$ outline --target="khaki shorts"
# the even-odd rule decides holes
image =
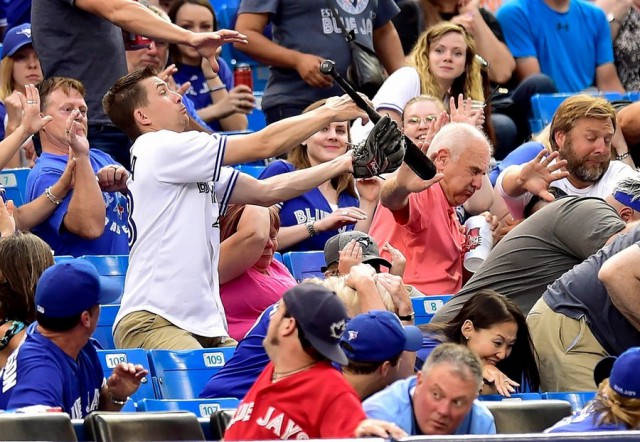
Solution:
[[[237,341],[227,336],[223,337],[204,337],[193,334],[176,326],[162,317],[147,311],[138,311],[128,314],[118,322],[114,332],[114,341],[117,348],[130,348],[184,350],[205,348],[233,346],[237,345]]]
[[[552,310],[541,297],[533,307],[527,318],[530,331],[539,359],[539,365],[541,380],[541,390],[546,391],[594,391],[596,387],[593,377],[593,371],[597,363],[608,354],[596,339],[587,325],[585,318],[577,320]]]

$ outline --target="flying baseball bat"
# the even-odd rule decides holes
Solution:
[[[322,62],[320,66],[320,72],[325,75],[329,75],[336,81],[346,94],[350,96],[357,106],[366,112],[370,120],[375,124],[382,118],[380,114],[368,104],[362,96],[358,94],[352,86],[343,78],[340,75],[335,68],[335,62],[327,59]],[[405,141],[406,149],[404,161],[421,179],[428,180],[434,177],[436,173],[436,168],[432,161],[407,137],[403,135]]]

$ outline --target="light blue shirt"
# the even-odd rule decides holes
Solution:
[[[421,435],[420,429],[416,428],[411,398],[415,387],[417,378],[414,376],[407,379],[396,381],[385,389],[371,396],[363,402],[363,408],[368,417],[393,422],[404,430],[408,435]],[[457,435],[478,434],[497,434],[493,415],[480,401],[475,400],[469,412],[453,434]]]

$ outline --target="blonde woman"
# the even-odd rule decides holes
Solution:
[[[640,378],[637,372],[637,368],[640,363],[640,347],[633,347],[621,354],[615,361],[609,377],[601,382],[595,399],[589,403],[578,413],[562,420],[545,432],[550,433],[571,432],[640,430]]]
[[[430,28],[420,36],[409,56],[409,66],[399,69],[390,76],[373,99],[376,110],[381,113],[387,114],[401,126],[403,110],[409,100],[420,95],[430,95],[442,100],[445,105],[449,107],[450,97],[456,98],[461,94],[466,98],[483,102],[484,96],[480,64],[476,60],[476,50],[473,38],[463,26],[448,22],[441,22]]]

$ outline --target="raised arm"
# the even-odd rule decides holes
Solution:
[[[608,92],[611,91],[625,93],[625,90],[620,80],[616,69],[614,63],[606,63],[596,68],[596,85],[599,90]]]
[[[348,96],[329,98],[324,105],[319,108],[295,117],[285,119],[272,124],[255,133],[228,138],[224,159],[224,165],[236,164],[279,156],[287,152],[316,132],[330,123],[336,121],[352,120],[359,117],[366,118],[365,112],[358,108]]]
[[[375,51],[388,74],[392,73],[401,67],[405,66],[406,64],[402,47],[397,31],[392,21],[388,21],[387,23],[373,30],[373,42]]]
[[[69,143],[74,153],[72,161],[76,161],[74,190],[63,223],[64,227],[70,232],[86,239],[97,239],[104,231],[106,211],[104,200],[90,161],[89,152],[89,144],[80,122],[76,120],[81,117],[77,109],[72,112],[67,121],[66,125],[69,138]]]
[[[133,0],[75,0],[74,6],[108,20],[127,31],[146,36],[154,40],[159,40],[171,43],[188,45],[197,49],[200,54],[208,59],[216,72],[218,68],[216,58],[216,52],[223,43],[245,43],[247,38],[235,31],[226,30],[204,33],[195,33],[184,29],[163,20],[143,5]]]
[[[640,330],[640,300],[637,295],[640,291],[640,269],[637,265],[640,255],[640,248],[638,242],[621,251],[607,260],[602,266],[597,276],[604,285],[613,304],[628,321],[638,330]]]
[[[393,211],[398,211],[407,207],[409,197],[411,193],[418,193],[427,189],[442,179],[444,175],[441,173],[436,174],[431,180],[421,180],[404,162],[399,169],[392,175],[388,176],[383,186],[381,194],[381,201],[382,205]]]
[[[344,154],[329,161],[309,168],[278,175],[262,180],[258,180],[246,174],[240,174],[230,199],[230,203],[269,206],[290,199],[303,194],[332,178],[343,173],[352,171],[352,155],[349,151]]]
[[[254,265],[260,257],[269,238],[270,228],[270,217],[269,208],[250,205],[246,205],[239,220],[236,232],[220,243],[220,258],[218,266],[218,271],[221,285],[241,275]]]
[[[264,36],[263,31],[269,21],[269,16],[265,13],[240,13],[235,26],[236,30],[247,36],[248,44],[233,44],[237,49],[247,54],[256,60],[266,65],[296,70],[304,81],[311,86],[319,88],[332,86],[332,79],[319,73],[319,67],[323,59],[316,55],[304,53],[283,47]]]
[[[502,174],[501,180],[502,190],[505,196],[514,198],[522,195],[527,192],[537,195],[547,201],[553,201],[554,197],[548,192],[549,185],[554,181],[567,177],[570,173],[560,170],[567,165],[566,160],[555,161],[559,156],[558,152],[554,152],[545,157],[547,150],[542,150],[534,159],[529,162],[522,165],[508,167]]]

